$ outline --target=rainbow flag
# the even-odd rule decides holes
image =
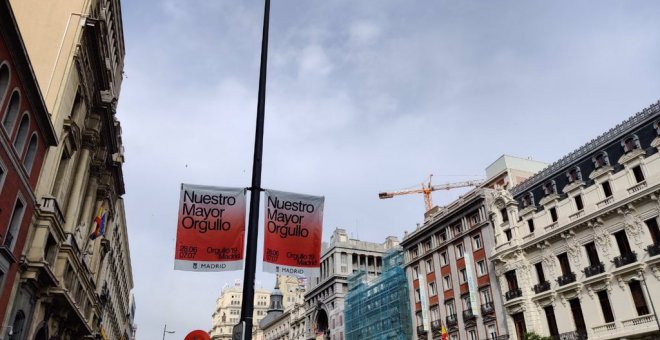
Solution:
[[[104,236],[107,219],[107,211],[104,211],[103,207],[100,207],[94,220],[94,230],[90,236],[90,239],[93,240],[101,236]]]
[[[446,340],[448,339],[448,335],[446,330],[444,326],[444,324],[441,328],[441,338],[442,340]]]

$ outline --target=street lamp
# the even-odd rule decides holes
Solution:
[[[167,329],[167,325],[165,324],[163,332],[163,340],[165,340],[165,335],[168,334],[173,334],[176,332],[174,331],[168,331]]]

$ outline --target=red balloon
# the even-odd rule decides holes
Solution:
[[[183,339],[186,340],[211,340],[210,336],[209,335],[206,331],[200,330],[195,330],[191,332]]]

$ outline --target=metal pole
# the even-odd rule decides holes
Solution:
[[[163,340],[165,340],[166,328],[166,324],[164,325],[163,336]]]
[[[254,286],[257,252],[258,230],[258,221],[260,205],[262,161],[264,124],[265,104],[268,39],[270,0],[265,0],[263,30],[261,52],[261,59],[259,83],[257,114],[252,179],[248,228],[246,255],[246,264],[244,273],[243,288],[241,311],[241,321],[245,322],[245,330],[244,339],[252,339],[253,322]]]

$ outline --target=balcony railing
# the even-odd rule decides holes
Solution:
[[[650,324],[654,322],[656,317],[652,314],[647,314],[649,315],[646,315],[627,320],[622,321],[622,324],[624,328],[631,328],[642,325],[646,324]]]
[[[630,252],[614,258],[613,262],[617,268],[626,265],[633,263],[637,261],[637,257],[636,252],[632,251]]]
[[[433,320],[435,321],[431,321],[431,329],[434,331],[440,330],[442,325],[441,324],[440,320]]]
[[[645,180],[627,189],[630,195],[631,194],[640,191],[645,188],[646,188],[647,184]]]
[[[608,205],[614,201],[614,197],[612,196],[610,196],[597,203],[596,204],[599,209],[600,209]]]
[[[468,320],[476,318],[476,316],[474,315],[472,310],[470,306],[468,306],[466,310],[463,311],[463,321]]]
[[[417,326],[417,333],[420,334],[424,334],[428,331],[425,330],[423,325],[419,325],[421,326]]]
[[[575,273],[571,272],[570,273],[560,276],[557,279],[557,283],[561,286],[571,283],[576,281],[576,277]]]
[[[535,293],[538,294],[542,292],[550,290],[551,286],[550,282],[548,281],[544,281],[535,285],[534,288]]]
[[[601,263],[587,267],[585,267],[583,271],[586,277],[590,277],[604,272],[605,270],[604,265],[601,261]]]
[[[561,334],[549,337],[553,340],[584,340],[588,339],[586,331],[573,331],[571,332],[561,333]]]
[[[646,249],[649,254],[650,257],[652,257],[660,254],[660,242],[656,242],[655,244],[651,245],[649,245]]]
[[[493,302],[488,302],[481,305],[481,311],[483,315],[485,315],[490,314],[494,312],[494,306]]]
[[[607,323],[603,325],[595,327],[592,328],[594,334],[596,334],[612,332],[616,330],[616,323],[614,322],[610,322],[612,323]]]
[[[505,293],[505,298],[508,300],[506,301],[511,300],[522,296],[522,290],[519,288],[508,291],[508,292]]]
[[[446,317],[446,321],[448,326],[457,324],[457,318],[455,314],[451,314]]]

